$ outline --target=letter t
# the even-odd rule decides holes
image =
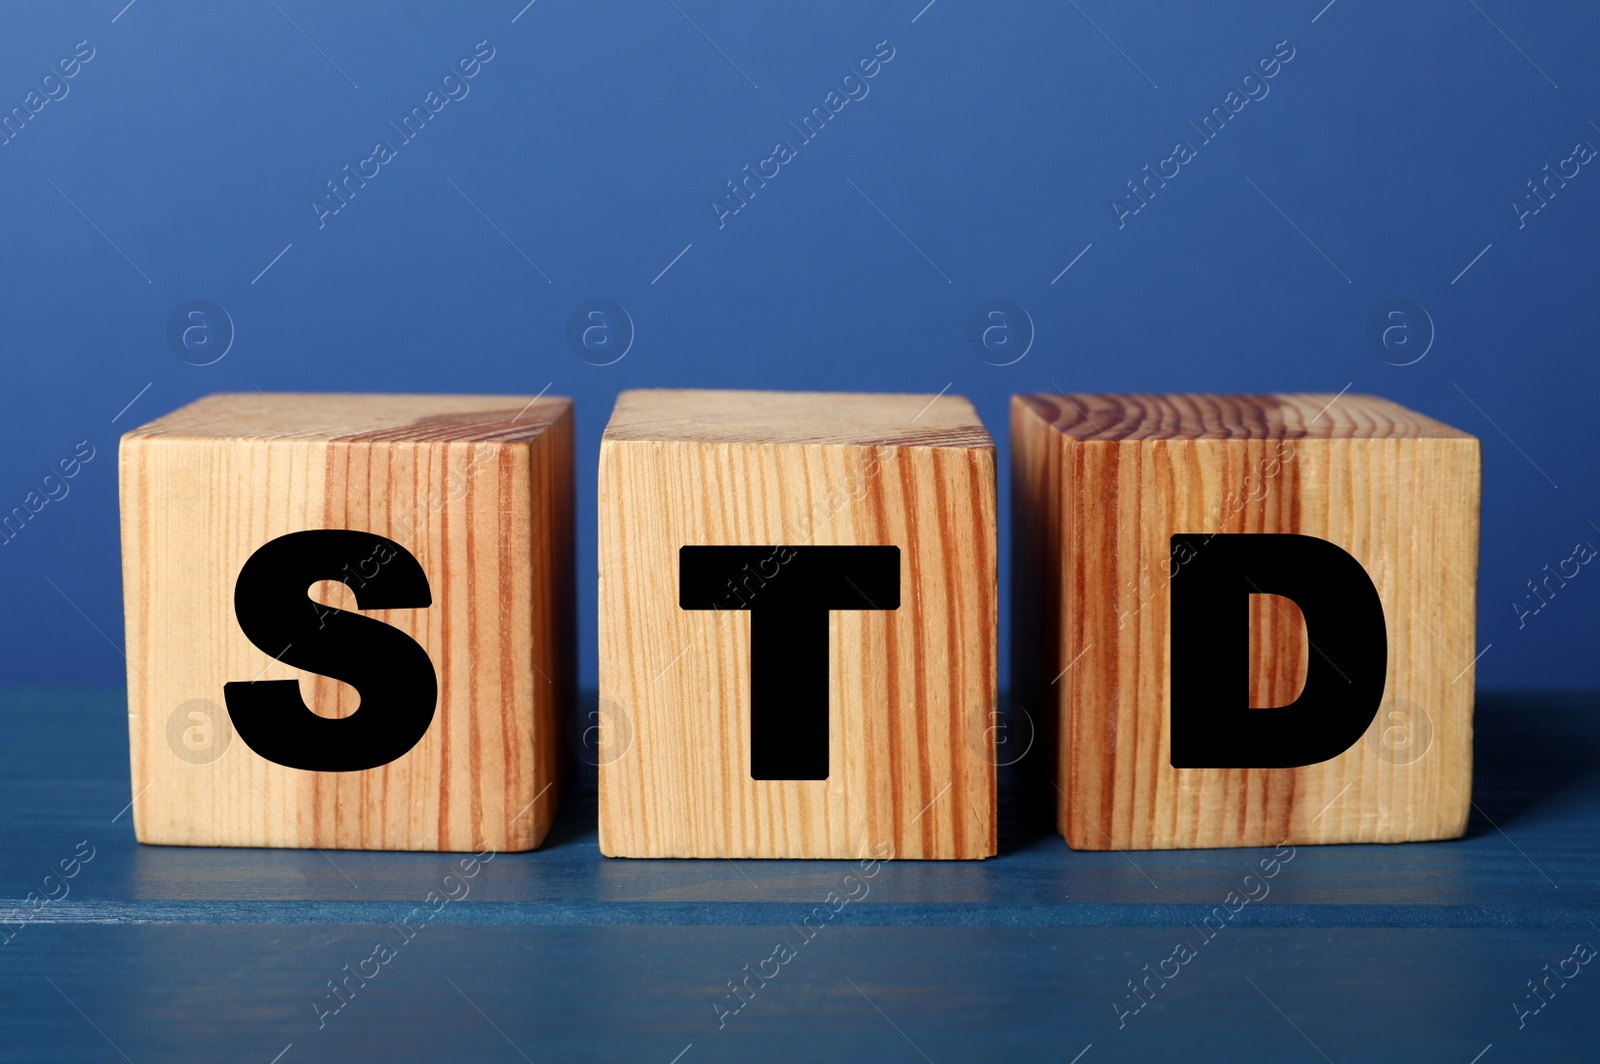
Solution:
[[[895,546],[685,546],[680,548],[679,595],[682,610],[750,609],[751,777],[758,780],[823,780],[829,777],[829,688],[828,613],[834,610],[898,610],[900,603],[900,549]],[[769,577],[759,572],[760,563],[779,560],[778,572]],[[726,589],[730,586],[743,589],[730,608]]]

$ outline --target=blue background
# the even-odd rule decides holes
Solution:
[[[0,16],[0,108],[18,107],[58,58],[86,39],[95,57],[0,150],[0,194],[9,202],[0,263],[0,509],[8,513],[83,439],[97,455],[0,553],[0,683],[121,683],[122,645],[115,453],[119,433],[208,392],[229,390],[492,391],[572,395],[578,404],[581,683],[594,685],[594,473],[599,436],[618,390],[671,386],[953,392],[974,400],[1005,457],[1007,397],[1025,390],[1376,391],[1480,436],[1485,451],[1478,680],[1487,687],[1590,687],[1600,579],[1586,569],[1519,630],[1527,582],[1600,535],[1594,436],[1597,175],[1587,166],[1520,229],[1512,201],[1582,140],[1600,146],[1600,11],[1577,3],[1231,3],[1220,9],[1154,4],[845,4],[495,2],[431,6],[102,0],[7,8]],[[323,228],[308,203],[347,162],[354,166],[459,58],[487,39],[495,58]],[[884,39],[895,55],[812,143],[720,228],[710,200],[778,140]],[[626,307],[637,337],[621,362],[594,367],[567,345],[568,315],[596,296]],[[173,308],[197,297],[223,306],[236,334],[225,358],[201,368],[178,358],[165,335]],[[994,367],[967,344],[967,317],[991,297],[1026,307],[1036,334],[1026,358]],[[1437,335],[1413,365],[1368,343],[1368,315],[1396,297],[1424,306]],[[1190,129],[1283,40],[1295,55],[1209,145]],[[1120,228],[1110,199],[1184,138],[1198,156]]]

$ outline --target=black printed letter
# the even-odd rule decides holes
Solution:
[[[1352,746],[1372,723],[1383,697],[1387,667],[1387,633],[1382,605],[1372,580],[1353,556],[1329,541],[1305,535],[1232,533],[1211,536],[1172,534],[1170,760],[1175,768],[1280,768],[1306,766],[1334,758]],[[1306,681],[1298,698],[1288,706],[1272,709],[1249,709],[1249,595],[1274,594],[1294,600],[1303,614],[1309,651]]]
[[[728,609],[751,610],[751,777],[758,780],[823,780],[829,776],[828,677],[828,613],[833,610],[896,610],[900,603],[900,550],[894,546],[685,546],[680,549],[680,608],[693,610]]]
[[[294,532],[265,543],[244,563],[235,586],[235,612],[241,628],[252,644],[286,664],[348,683],[361,694],[358,711],[342,719],[320,717],[304,704],[297,680],[230,682],[223,687],[229,715],[239,736],[255,753],[280,765],[310,771],[356,771],[378,767],[402,757],[420,741],[434,718],[438,679],[427,653],[408,635],[389,625],[355,613],[316,605],[306,593],[311,583],[340,579],[352,588],[360,609],[405,609],[429,607],[432,598],[425,573],[413,555],[398,543],[368,532],[324,529]]]

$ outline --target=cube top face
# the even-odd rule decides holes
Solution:
[[[1189,394],[1109,394],[1023,395],[1014,397],[1014,406],[1025,408],[1064,436],[1082,441],[1130,442],[1176,440],[1329,439],[1474,439],[1469,435],[1381,397],[1357,394],[1289,394],[1243,395]]]
[[[995,755],[992,727],[997,695],[995,464],[994,446],[969,403],[956,397],[643,391],[623,394],[602,442],[599,483],[600,645],[600,844],[607,856],[852,858],[888,852],[902,858],[980,858],[996,853]],[[827,691],[811,708],[826,715],[824,778],[757,777],[752,686],[767,690],[755,629],[772,621],[771,604],[817,579],[802,551],[852,547],[889,548],[889,572],[856,577],[862,600],[831,604],[809,647]],[[768,551],[726,588],[725,606],[688,602],[686,548],[741,547]]]
[[[541,841],[557,809],[562,748],[559,729],[572,678],[572,413],[569,399],[522,396],[255,395],[208,396],[125,435],[120,450],[120,480],[135,829],[141,842],[169,844],[423,850],[527,850]],[[359,689],[295,661],[322,637],[318,622],[299,649],[257,646],[242,628],[235,597],[244,565],[282,537],[327,529],[367,533],[393,546],[350,558],[343,575],[298,588],[284,583],[285,602],[303,602],[314,623],[341,611],[390,626],[422,650],[435,676],[437,695],[431,719],[415,744],[390,762],[356,771],[320,771],[291,767],[257,754],[231,724],[227,685],[296,680],[303,703],[319,716],[344,719],[361,710]],[[361,609],[362,588],[380,585],[409,555],[426,581],[426,593],[413,608]]]
[[[124,440],[177,439],[379,443],[484,443],[532,441],[570,413],[571,401],[560,397],[489,395],[441,395],[302,393],[253,393],[211,394],[127,433]]]
[[[922,394],[816,393],[723,390],[653,389],[621,392],[604,436],[607,441],[643,441],[700,443],[746,443],[763,445],[906,446],[994,449],[993,440],[968,400],[958,396]]]
[[[1463,832],[1469,805],[1480,463],[1477,439],[1385,400],[1364,395],[1017,396],[1012,405],[1015,566],[1013,688],[1020,700],[1058,709],[1058,825],[1074,848],[1160,848],[1421,840],[1454,837]],[[1296,768],[1175,768],[1171,763],[1172,654],[1172,587],[1184,570],[1172,536],[1282,532],[1326,540],[1351,556],[1369,576],[1382,608],[1388,650],[1381,705],[1366,734],[1337,757]],[[1240,647],[1240,675],[1248,671],[1250,712],[1270,713],[1295,701],[1319,649],[1295,602],[1275,595],[1249,594],[1249,647]]]

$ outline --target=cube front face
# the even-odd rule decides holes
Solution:
[[[599,492],[601,716],[609,730],[600,765],[600,844],[607,856],[853,858],[888,851],[901,858],[980,858],[996,853],[996,807],[992,725],[997,683],[995,472],[993,445],[968,403],[951,397],[704,392],[628,393],[622,395],[602,445]],[[792,556],[776,550],[729,591],[726,610],[680,607],[680,549],[687,546],[791,547],[859,546],[898,547],[899,607],[882,608],[863,592],[860,608],[833,608],[827,616],[827,779],[752,779],[752,624],[763,603],[790,592],[781,581],[807,578]]]
[[[1128,849],[1423,840],[1456,837],[1464,831],[1470,790],[1475,606],[1480,478],[1477,439],[1377,398],[1358,396],[1074,396],[1016,396],[1012,408],[1016,595],[1014,685],[1020,696],[1057,711],[1058,827],[1074,849]],[[1291,533],[1327,540],[1350,554],[1369,575],[1381,603],[1389,649],[1381,708],[1364,736],[1336,758],[1297,768],[1179,769],[1171,765],[1171,639],[1171,582],[1183,576],[1170,539],[1174,534]],[[1276,596],[1250,595],[1250,653],[1237,666],[1249,672],[1250,705],[1267,714],[1294,701],[1318,647],[1308,641],[1297,609]]]
[[[419,850],[527,850],[543,840],[559,801],[560,722],[572,680],[572,422],[570,401],[552,398],[524,407],[527,397],[239,395],[207,398],[124,436],[120,460],[135,828],[140,842],[169,844]],[[242,567],[263,546],[292,532],[356,529],[396,543],[418,562],[432,601],[424,608],[361,610],[359,614],[403,632],[426,653],[438,682],[434,715],[418,742],[394,761],[357,771],[310,771],[260,757],[232,728],[224,688],[227,683],[298,679],[302,699],[319,716],[343,718],[357,712],[363,697],[351,685],[284,663],[298,654],[254,646],[236,616],[235,589]],[[329,608],[356,611],[358,590],[395,556],[384,550],[352,559],[349,577],[311,585],[305,607],[314,618]]]

